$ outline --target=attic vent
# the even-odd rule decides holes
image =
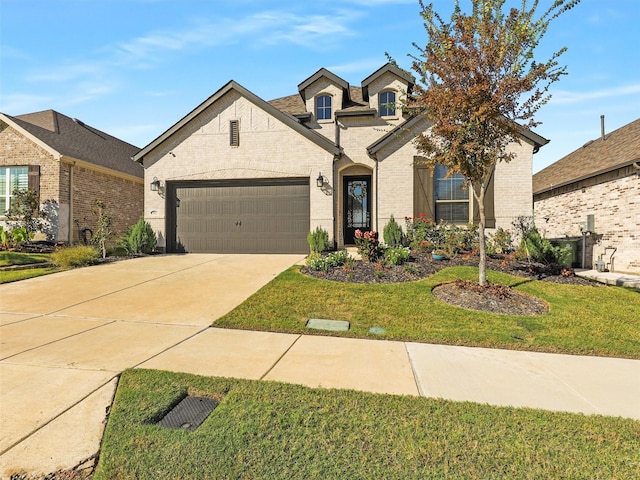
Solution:
[[[231,120],[230,123],[230,146],[233,146],[238,147],[239,145],[239,121],[237,120]]]

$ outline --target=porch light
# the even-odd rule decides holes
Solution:
[[[324,178],[321,172],[320,171],[319,175],[316,180],[316,184],[318,188],[322,188],[324,185]]]
[[[159,190],[160,182],[157,178],[157,177],[154,176],[153,180],[150,185],[150,190],[156,192]]]

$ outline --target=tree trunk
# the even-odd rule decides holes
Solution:
[[[486,247],[485,226],[486,220],[484,203],[486,188],[496,166],[493,166],[485,177],[478,183],[473,183],[472,188],[474,195],[474,199],[478,202],[479,212],[479,223],[478,227],[479,245],[479,285],[486,285],[487,281],[486,276]]]

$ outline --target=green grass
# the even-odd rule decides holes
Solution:
[[[27,267],[33,265],[33,268],[0,270],[0,284],[12,282],[49,274],[60,271],[59,268],[48,266],[37,267],[38,264],[45,264],[49,262],[51,258],[50,254],[27,253],[4,251],[0,251],[0,267],[9,267],[14,266]]]
[[[50,261],[50,254],[27,253],[4,251],[0,251],[0,267],[20,265],[28,265],[42,263],[46,263]]]
[[[323,390],[279,383],[204,377],[147,370],[129,370],[123,372],[105,432],[95,480],[176,478],[327,479],[490,478],[529,479],[552,478],[591,479],[636,478],[640,469],[640,422],[627,419],[510,408],[424,398],[373,394],[342,390]],[[221,403],[195,432],[166,429],[152,424],[187,394],[220,399]]]
[[[438,301],[430,292],[436,285],[459,278],[477,280],[477,267],[455,267],[446,269],[423,281],[392,284],[357,284],[325,281],[305,276],[299,272],[300,267],[294,266],[280,275],[235,309],[214,323],[216,327],[313,334],[321,333],[307,329],[305,325],[310,317],[351,321],[351,329],[347,332],[330,334],[364,338],[372,338],[560,353],[640,358],[640,293],[625,288],[563,285],[531,280],[491,271],[487,273],[490,281],[510,285],[523,292],[543,299],[550,307],[549,313],[537,316],[513,316],[474,311],[451,306]],[[374,326],[386,329],[385,335],[374,335],[367,331]]]

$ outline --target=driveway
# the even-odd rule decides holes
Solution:
[[[69,466],[94,454],[101,437],[103,425],[88,419],[104,418],[114,392],[117,375],[127,368],[139,365],[203,331],[214,321],[235,307],[289,266],[303,259],[302,255],[217,255],[192,254],[147,257],[69,271],[0,286],[0,475],[5,479],[9,468],[18,465],[28,468],[33,460],[46,470]]]

